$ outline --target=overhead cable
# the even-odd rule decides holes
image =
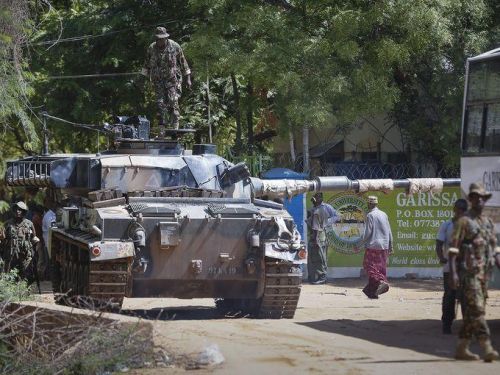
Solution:
[[[63,79],[70,79],[91,78],[111,77],[130,76],[139,75],[142,73],[140,72],[128,72],[126,73],[104,73],[96,74],[76,75],[72,75],[52,76],[48,76],[43,78],[43,80],[46,79],[50,80]]]
[[[47,45],[64,42],[71,42],[84,40],[93,39],[115,34],[137,29],[139,26],[133,27],[117,30],[105,32],[98,34],[93,34],[95,35],[90,34],[65,38],[29,43],[32,45]],[[141,26],[144,28],[177,22],[180,20],[168,20],[166,21],[161,21],[157,23]]]

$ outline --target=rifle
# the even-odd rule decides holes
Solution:
[[[42,245],[40,240],[36,245],[36,246],[33,257],[32,265],[32,269],[34,280],[36,283],[38,291],[41,296],[41,290],[40,281],[38,271],[38,248]]]

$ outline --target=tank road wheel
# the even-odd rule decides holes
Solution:
[[[257,311],[257,317],[267,319],[293,318],[296,310],[300,294],[302,281],[302,273],[300,267],[296,265],[271,261],[266,261],[265,268],[265,280],[264,293],[260,301],[260,305]]]

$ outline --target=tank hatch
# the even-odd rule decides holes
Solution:
[[[169,216],[175,216],[176,214],[180,214],[180,209],[175,207],[161,206],[151,204],[135,203],[130,203],[130,207],[134,214],[141,213],[145,217]]]
[[[165,138],[160,138],[150,139],[150,122],[145,116],[115,116],[114,120],[114,124],[105,124],[104,129],[113,136],[113,148],[105,153],[128,154],[165,155],[182,155],[185,150],[179,141],[185,135],[194,133],[195,129],[169,129],[165,130]]]

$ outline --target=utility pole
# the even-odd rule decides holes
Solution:
[[[208,63],[207,66],[207,77],[206,81],[207,101],[207,115],[208,119],[209,137],[209,143],[211,144],[213,143],[212,138],[212,130],[211,117],[210,98],[210,93],[209,78]]]

